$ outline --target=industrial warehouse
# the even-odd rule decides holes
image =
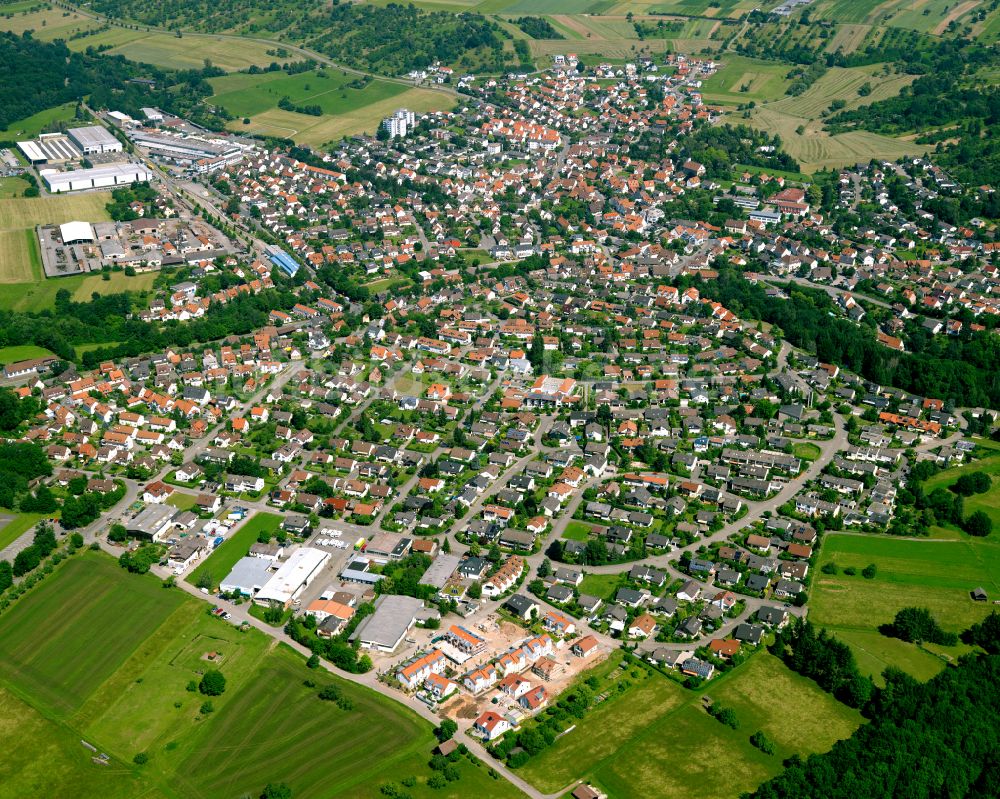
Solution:
[[[85,156],[89,156],[123,152],[123,144],[104,127],[95,125],[76,128],[71,128],[64,133],[53,133],[41,134],[37,139],[18,142],[18,147],[32,165],[54,163],[63,163],[80,159]]]
[[[135,145],[141,148],[152,157],[174,164],[187,167],[192,173],[208,173],[240,161],[248,147],[231,140],[181,134],[144,128],[126,129],[126,134]]]
[[[54,193],[60,193],[92,189],[111,188],[149,181],[153,175],[145,166],[135,163],[113,163],[94,167],[65,171],[60,171],[53,169],[40,169],[39,174],[45,181],[50,191]]]
[[[37,233],[44,271],[49,278],[101,271],[106,267],[131,267],[139,271],[158,269],[163,266],[199,263],[230,254],[232,250],[230,243],[219,231],[202,220],[162,219],[140,219],[126,222],[105,222],[93,223],[78,221],[38,227]]]

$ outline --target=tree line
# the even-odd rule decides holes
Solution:
[[[791,284],[784,286],[788,299],[769,296],[762,285],[753,285],[732,269],[721,267],[718,280],[704,281],[697,277],[680,283],[697,284],[702,296],[718,301],[744,319],[762,320],[778,326],[791,344],[814,355],[821,361],[838,365],[881,385],[893,386],[920,396],[940,398],[963,407],[1000,407],[1000,374],[994,366],[1000,362],[1000,338],[992,335],[936,336],[922,352],[895,352],[878,343],[874,324],[865,318],[859,325],[839,316],[832,299],[822,290],[807,289]]]

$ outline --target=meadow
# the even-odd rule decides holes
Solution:
[[[919,155],[928,148],[907,141],[864,131],[854,131],[833,135],[824,130],[820,121],[794,116],[765,106],[754,109],[745,123],[755,128],[780,135],[785,150],[798,161],[803,172],[810,173],[826,168],[837,168],[874,159],[896,160],[907,155]],[[734,117],[733,122],[744,121]]]
[[[125,574],[111,558],[88,552],[71,559],[62,566],[57,577],[46,580],[31,593],[30,601],[19,603],[0,617],[0,672],[3,680],[29,695],[48,712],[60,718],[70,717],[140,644],[149,632],[158,626],[185,601],[181,593],[165,592],[155,580],[129,581],[123,586],[119,575]],[[100,630],[101,646],[94,646],[93,634]]]
[[[21,197],[23,193],[30,185],[27,181],[20,177],[7,177],[5,178],[0,178],[0,199],[7,199]]]
[[[282,63],[290,59],[270,55],[267,51],[274,46],[250,39],[186,33],[181,37],[162,33],[151,33],[139,38],[131,39],[111,48],[107,52],[112,55],[120,55],[135,61],[172,69],[201,68],[206,60],[225,71],[237,71],[253,66],[266,66],[273,62]]]
[[[505,799],[519,795],[508,783],[491,779],[485,766],[468,758],[459,764],[460,779],[441,791],[428,788],[428,762],[434,742],[430,725],[401,705],[361,686],[306,667],[304,657],[253,628],[245,632],[206,613],[207,605],[177,590],[164,589],[157,577],[130,575],[103,553],[87,552],[76,555],[0,617],[0,728],[6,740],[18,740],[17,750],[0,762],[1,795],[93,796],[204,799],[258,795],[266,782],[286,781],[297,799],[336,797],[378,797],[383,784],[414,776],[414,798],[487,795]],[[186,688],[209,667],[219,668],[227,678],[226,693],[213,699],[214,713],[199,712],[205,697]],[[347,710],[317,697],[317,689],[333,682],[353,705]],[[110,755],[109,766],[93,765],[83,739]],[[132,757],[142,751],[149,759],[144,766],[133,765]]]
[[[156,273],[150,272],[129,276],[121,272],[110,272],[106,281],[103,273],[63,277],[52,279],[43,279],[29,283],[12,283],[0,287],[0,310],[39,311],[50,309],[54,306],[56,295],[61,288],[71,292],[72,298],[77,301],[89,301],[93,293],[101,295],[131,291],[141,293],[151,289],[156,277]],[[94,344],[91,349],[106,345]]]
[[[945,629],[958,632],[989,614],[990,606],[972,601],[968,592],[981,585],[993,596],[1000,590],[1000,542],[963,536],[959,538],[918,540],[850,534],[828,534],[823,543],[819,566],[833,562],[838,568],[837,575],[815,573],[810,604],[810,618],[818,625],[828,628],[853,647],[862,669],[877,677],[887,665],[895,665],[921,678],[929,676],[942,666],[941,660],[911,644],[884,638],[878,631],[879,626],[892,620],[897,611],[908,606],[928,607]],[[859,572],[870,563],[877,565],[875,579],[864,579]],[[963,651],[959,648],[939,650],[945,657],[956,657]],[[854,567],[858,573],[852,577],[843,573],[844,567]]]
[[[404,93],[408,88],[403,84],[375,79],[360,89],[348,86],[358,80],[357,76],[333,68],[291,75],[281,72],[273,72],[262,75],[236,74],[210,80],[214,90],[213,101],[238,117],[252,116],[276,107],[284,96],[296,105],[318,105],[325,114],[344,114],[373,103]]]
[[[994,449],[989,457],[956,467],[946,469],[924,482],[924,492],[929,493],[940,487],[947,487],[953,484],[961,475],[981,471],[990,475],[992,482],[990,489],[982,494],[975,494],[962,500],[966,516],[980,509],[989,515],[993,523],[995,531],[1000,531],[1000,451]]]
[[[90,221],[107,221],[109,217],[105,207],[111,198],[108,192],[94,192],[89,193],[33,198],[0,199],[0,230],[25,229],[44,224],[58,224],[79,219]]]
[[[746,103],[753,100],[759,103],[783,97],[790,82],[785,77],[791,68],[790,65],[727,54],[721,60],[723,64],[716,73],[702,83],[702,93],[705,100],[712,103],[737,104]],[[745,86],[747,91],[741,91]]]
[[[47,718],[11,692],[0,687],[0,740],[18,741],[19,745],[6,747],[0,766],[0,794],[11,797],[74,795],[101,797],[105,799],[132,799],[140,795],[148,799],[162,799],[165,795],[154,787],[143,785],[132,767],[112,758],[107,766],[97,766],[90,761],[90,752],[81,745],[79,735],[71,729]]]
[[[791,672],[778,659],[761,652],[735,671],[714,680],[695,693],[656,673],[641,676],[645,670],[630,668],[624,677],[635,683],[628,690],[605,701],[578,723],[576,728],[529,762],[520,772],[540,790],[555,791],[582,776],[614,796],[655,796],[670,799],[690,796],[694,784],[700,797],[731,797],[752,789],[781,769],[782,757],[828,750],[836,740],[849,736],[861,722],[861,716],[824,693],[810,681]],[[734,731],[710,717],[702,707],[702,695],[736,710],[741,729]],[[749,745],[749,736],[759,728],[776,743],[776,755],[766,756]]]
[[[210,576],[215,586],[227,576],[237,561],[248,554],[249,549],[256,541],[261,532],[277,532],[281,519],[280,515],[268,513],[257,513],[239,527],[236,532],[225,541],[206,558],[184,579],[192,585],[197,585],[199,579],[206,574]]]
[[[279,97],[274,100],[273,107],[249,117],[251,123],[245,126],[240,118],[229,123],[229,128],[237,132],[290,138],[298,143],[316,147],[321,147],[344,137],[364,132],[374,133],[382,119],[404,107],[419,114],[431,111],[452,109],[455,99],[443,92],[421,88],[409,88],[400,93],[353,108],[346,109],[334,115],[313,116],[276,108]]]
[[[10,123],[7,128],[4,138],[15,139],[32,138],[61,122],[69,122],[75,118],[75,104],[69,103],[43,110],[29,117]]]

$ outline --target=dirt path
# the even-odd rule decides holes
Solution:
[[[979,0],[966,0],[966,2],[961,3],[953,8],[949,13],[931,32],[935,35],[942,35],[952,21],[959,19],[969,11],[979,5]]]

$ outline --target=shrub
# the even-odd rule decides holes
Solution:
[[[759,730],[750,736],[750,743],[764,753],[769,755],[773,755],[775,750],[774,743],[761,731]]]

